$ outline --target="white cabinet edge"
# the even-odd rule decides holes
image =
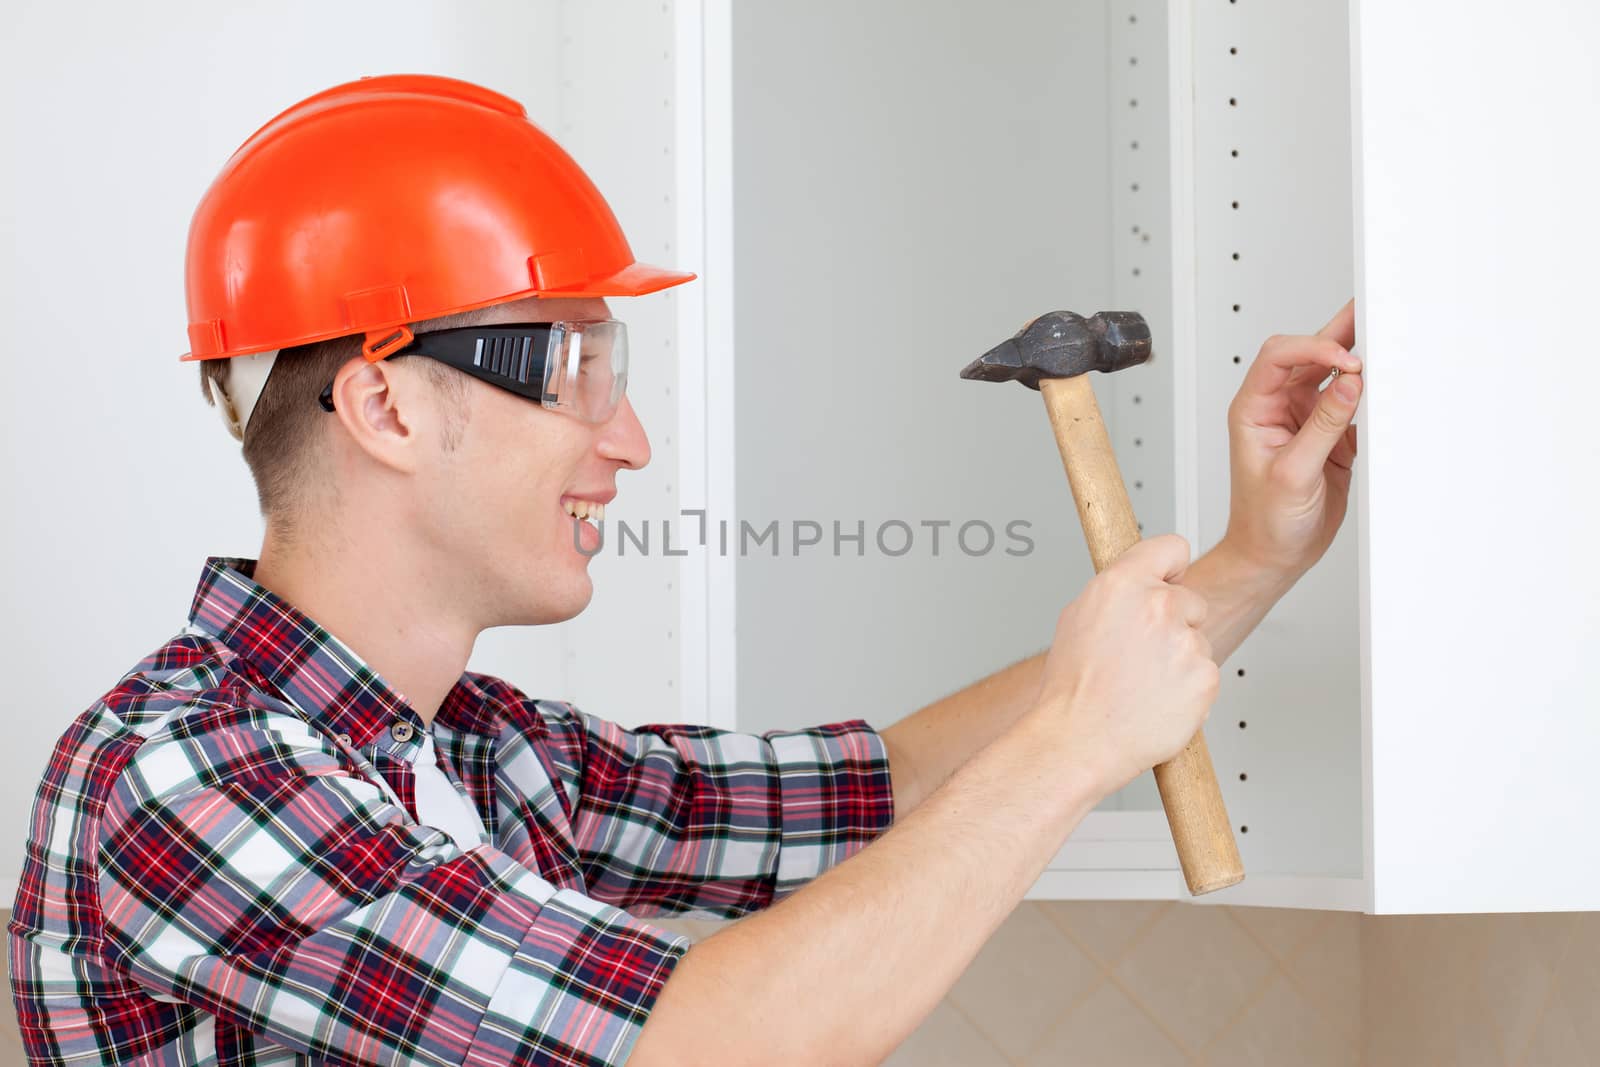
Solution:
[[[1177,870],[1046,870],[1024,898],[1037,901],[1173,900],[1192,904],[1365,912],[1366,882],[1357,879],[1250,876],[1237,886],[1201,897],[1190,897]]]

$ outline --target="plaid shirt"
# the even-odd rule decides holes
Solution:
[[[682,913],[733,916],[764,907],[864,846],[892,821],[893,802],[883,741],[862,721],[754,736],[689,725],[623,729],[560,702],[531,699],[501,679],[464,672],[430,724],[443,771],[475,806],[493,843],[467,849],[415,819],[413,762],[428,724],[341,641],[252,580],[254,560],[208,558],[185,630],[143,661],[71,725],[56,746],[34,805],[24,868],[9,930],[17,1021],[34,1064],[621,1064],[688,941],[633,917]]]

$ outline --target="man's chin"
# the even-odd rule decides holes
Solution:
[[[538,624],[546,624],[566,621],[579,615],[592,601],[594,591],[593,582],[585,569],[569,576],[563,576],[560,589],[541,591],[548,594],[535,604],[535,613],[538,617]]]
[[[593,597],[593,585],[588,575],[580,568],[539,577],[529,576],[515,583],[507,582],[502,585],[503,594],[509,594],[501,599],[499,618],[490,626],[526,626],[555,624],[574,618],[587,608]],[[523,586],[523,581],[529,582],[532,586]]]

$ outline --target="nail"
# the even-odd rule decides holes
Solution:
[[[1343,374],[1333,383],[1333,387],[1341,398],[1349,403],[1356,400],[1359,393],[1359,384],[1357,380],[1348,374]]]

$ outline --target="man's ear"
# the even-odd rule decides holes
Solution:
[[[426,438],[425,424],[431,416],[424,385],[413,371],[399,361],[383,360],[373,363],[358,355],[339,369],[333,383],[335,414],[349,438],[375,461],[398,471],[411,472],[418,467],[417,443]]]

